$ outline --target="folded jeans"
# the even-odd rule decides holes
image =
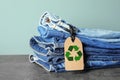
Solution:
[[[120,32],[107,30],[94,29],[84,28],[78,28],[80,29],[76,28],[77,30],[76,34],[77,32],[79,35],[83,35],[96,38],[99,38],[104,41],[104,38],[106,40],[107,39],[111,39],[110,41],[113,41],[111,42],[116,41],[114,42],[119,41],[120,43]],[[46,28],[46,26],[52,29],[54,29],[60,31],[67,32],[65,29],[65,28],[70,29],[68,24],[67,24],[65,20],[60,19],[60,17],[52,14],[48,12],[45,12],[40,19],[39,23],[40,21],[40,27],[42,24],[42,27]],[[114,39],[115,39],[117,40],[111,40]],[[50,19],[49,20],[49,21],[46,20]],[[57,27],[54,27],[55,26]]]
[[[105,39],[105,41],[103,40],[99,40],[99,38],[94,38],[82,35],[78,35],[80,34],[76,35],[82,42],[84,46],[88,46],[101,48],[114,49],[120,49],[120,41],[114,42],[114,38],[112,43],[111,40],[110,42],[106,40],[110,40],[109,39]],[[40,36],[44,37],[44,39],[45,39],[50,42],[50,41],[53,42],[57,42],[64,43],[65,40],[68,36],[69,38],[69,33],[66,33],[64,32],[51,29],[52,30],[46,29],[46,31],[41,28],[45,28],[41,26],[40,27],[39,25],[38,30],[40,34]],[[45,37],[43,36],[48,36],[46,35],[53,36],[49,38],[50,37]],[[60,34],[59,36],[59,33],[62,33],[62,35]],[[58,34],[56,36],[53,34]],[[118,40],[120,40],[119,38]]]
[[[106,55],[108,56],[102,55],[104,56],[93,55],[95,56],[90,56],[85,59],[87,59],[84,64],[85,64],[85,69],[94,69],[101,68],[116,67],[120,67],[120,55],[112,56],[108,55],[110,56]],[[38,55],[33,54],[34,58],[34,62],[35,62],[40,65],[48,71],[61,72],[66,71],[65,68],[64,62],[63,62],[56,64],[50,64],[43,61],[41,59]]]
[[[35,55],[42,61],[49,64],[58,64],[64,62],[64,56],[63,55],[55,56],[54,55],[46,56],[40,55],[39,53],[35,52],[34,51],[34,55]]]
[[[41,66],[46,70],[50,72],[64,72],[65,70],[64,66],[64,62],[57,64],[50,64],[43,61],[37,56],[37,55],[33,54],[29,56],[33,56],[34,60],[33,62],[34,62]],[[30,59],[30,61],[31,61],[31,60]]]
[[[33,51],[38,53],[44,56],[55,55],[63,55],[64,50],[63,47],[63,45],[61,48],[57,48],[56,46],[56,48],[51,46],[52,45],[56,45],[53,43],[47,43],[42,41],[41,43],[39,40],[37,42],[36,39],[32,37],[30,40],[30,46],[33,50]],[[36,37],[37,38],[40,36]],[[46,48],[44,47],[47,46]],[[39,46],[39,44],[40,44],[40,45]],[[43,46],[40,46],[41,45]],[[55,49],[54,50],[54,48],[55,48]]]

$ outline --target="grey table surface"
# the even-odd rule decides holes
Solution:
[[[40,66],[36,64],[30,63],[28,59],[28,55],[4,55],[0,56],[0,80],[120,80],[120,68],[116,68],[102,69],[92,70],[85,72],[76,71],[72,72],[66,72],[60,73],[48,72],[45,70]]]

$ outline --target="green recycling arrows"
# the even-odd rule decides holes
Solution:
[[[82,54],[80,50],[79,52],[79,47],[76,45],[71,45],[73,46],[69,46],[68,51],[67,50],[65,55],[68,60],[69,61],[73,61],[75,58],[75,61],[79,61],[82,56]],[[71,55],[70,57],[71,53],[69,52],[72,52],[73,48],[75,50],[78,56],[75,56],[74,59]]]

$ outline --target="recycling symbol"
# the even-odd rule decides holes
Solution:
[[[82,52],[80,51],[78,46],[76,45],[71,45],[73,46],[69,46],[68,51],[67,50],[65,55],[69,62],[70,61],[74,61],[72,60],[79,61],[80,60],[82,56]],[[78,56],[73,57],[72,58],[71,53],[73,49],[74,49]]]

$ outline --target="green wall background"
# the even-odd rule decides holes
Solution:
[[[120,31],[120,0],[0,0],[0,55],[15,54],[28,54],[32,53],[31,49],[29,47],[29,39],[34,35],[38,35],[37,30],[37,29],[39,18],[43,12],[47,11],[55,14],[60,16],[60,17],[64,19],[68,22],[76,26],[81,27],[97,28],[104,29],[115,30]]]

